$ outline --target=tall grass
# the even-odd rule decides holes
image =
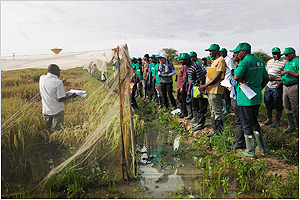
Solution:
[[[51,141],[59,145],[57,148],[63,151],[65,155],[55,155],[60,157],[57,161],[62,160],[77,149],[85,138],[96,129],[108,109],[116,100],[118,95],[114,91],[100,110],[99,107],[107,95],[108,89],[99,81],[81,68],[76,68],[64,71],[62,69],[60,79],[65,79],[72,84],[70,87],[65,87],[65,92],[72,88],[87,91],[88,96],[86,98],[78,97],[71,99],[64,103],[65,109],[65,126],[62,130],[51,133],[47,131],[42,118],[42,111],[41,98],[39,92],[38,80],[41,74],[46,74],[47,70],[31,69],[1,72],[1,77],[1,141],[2,181],[8,183],[20,183],[24,180],[31,182],[36,182],[40,180],[49,172],[50,168],[46,161],[50,157],[54,155],[50,152],[51,148]],[[115,153],[119,151],[120,139],[118,121],[115,121],[103,136],[103,140],[98,145],[94,147],[95,153],[88,163],[93,163],[98,155],[97,162],[103,162],[107,159],[118,163],[120,158]],[[104,155],[107,158],[103,159]]]

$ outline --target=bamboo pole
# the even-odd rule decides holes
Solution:
[[[124,128],[123,111],[123,105],[121,91],[122,84],[121,83],[121,69],[119,55],[119,47],[117,47],[117,52],[118,66],[119,64],[118,71],[118,75],[119,87],[120,111],[120,127],[122,139],[122,168],[123,180],[128,180],[128,174],[125,155],[124,137]]]

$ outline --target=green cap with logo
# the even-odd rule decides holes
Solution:
[[[280,48],[276,47],[275,46],[272,50],[272,53],[281,53]]]
[[[197,56],[197,53],[193,51],[191,51],[189,55],[190,57]]]
[[[286,47],[283,54],[280,55],[285,55],[291,53],[295,53],[295,49],[291,47],[287,47],[287,49]]]
[[[227,49],[225,48],[223,48],[219,51],[222,52],[227,52]]]
[[[217,44],[211,44],[211,46],[207,49],[204,50],[206,51],[219,50],[220,50],[220,46]]]
[[[177,59],[182,60],[186,59],[190,59],[190,55],[187,53],[180,53],[178,57],[177,58]]]

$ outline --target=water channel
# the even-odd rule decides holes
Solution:
[[[215,195],[211,197],[209,189],[203,186],[203,181],[204,173],[208,172],[197,167],[193,157],[205,157],[206,153],[200,151],[197,146],[188,135],[184,135],[179,131],[168,126],[167,127],[159,126],[153,120],[148,125],[145,132],[141,137],[139,142],[140,144],[138,150],[139,154],[138,169],[140,177],[133,183],[125,185],[118,185],[116,190],[123,191],[118,193],[118,198],[152,198],[156,199],[171,198],[226,198],[230,199],[235,198],[262,198],[261,193],[254,191],[249,194],[238,194],[238,185],[233,181],[229,183],[228,191],[224,193],[222,188],[217,191],[214,191]],[[207,165],[213,168],[214,160],[209,160]]]

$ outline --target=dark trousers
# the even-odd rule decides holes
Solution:
[[[253,135],[253,131],[257,131],[260,132],[261,130],[260,126],[257,119],[260,105],[255,105],[253,106],[238,106],[239,112],[239,114],[243,130],[244,134],[247,135]]]
[[[272,110],[274,109],[279,112],[283,110],[283,102],[282,97],[283,91],[283,87],[277,88],[269,88],[267,85],[265,88],[264,97],[264,101],[265,105],[268,110]]]
[[[187,111],[188,113],[186,106],[187,90],[186,92],[184,88],[181,93],[178,89],[177,95],[177,99],[179,103],[180,109],[182,114],[186,116],[188,114]]]
[[[206,98],[196,98],[192,97],[192,108],[193,112],[196,112],[206,114],[208,107],[208,99]]]
[[[245,140],[243,131],[241,122],[239,112],[239,106],[237,106],[237,100],[232,99],[234,100],[232,100],[232,104],[234,111],[235,117],[236,129],[235,146],[237,148],[244,148],[245,146]]]
[[[161,83],[161,88],[163,100],[164,104],[166,108],[169,108],[169,103],[168,96],[170,100],[173,107],[176,107],[176,102],[174,97],[172,93],[173,91],[173,83]]]

